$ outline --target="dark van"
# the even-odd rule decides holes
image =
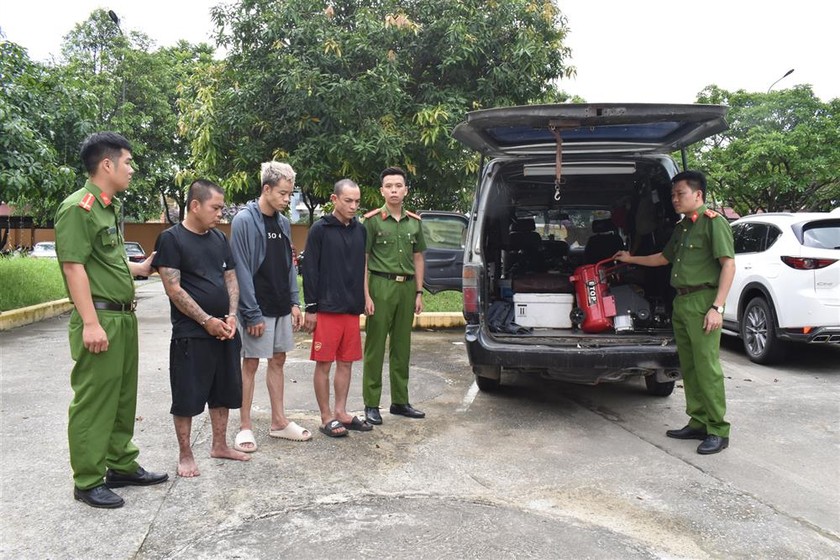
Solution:
[[[434,290],[459,288],[451,281],[453,267],[460,268],[466,323],[466,347],[478,387],[485,391],[499,389],[502,372],[533,373],[582,384],[617,382],[635,376],[643,376],[650,394],[668,396],[681,375],[670,317],[674,293],[669,284],[669,267],[651,268],[619,266],[609,258],[620,248],[637,254],[652,254],[662,250],[679,218],[670,203],[671,179],[679,170],[670,154],[727,128],[724,105],[604,104],[561,104],[500,108],[472,112],[454,129],[453,137],[482,154],[481,175],[469,216],[438,214],[427,224],[447,233],[445,243],[432,246],[427,254],[427,288]],[[438,281],[437,276],[448,276],[448,286]]]

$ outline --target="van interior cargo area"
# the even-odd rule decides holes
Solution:
[[[509,340],[544,338],[557,342],[598,336],[587,345],[616,345],[632,336],[634,344],[662,344],[673,337],[670,318],[674,292],[668,281],[670,267],[652,268],[618,265],[609,258],[621,249],[637,255],[655,254],[663,249],[678,219],[670,202],[671,182],[659,160],[636,160],[634,165],[613,173],[607,169],[594,176],[571,171],[556,182],[554,173],[534,173],[535,164],[510,163],[501,168],[488,188],[480,227],[486,278],[484,298],[490,331]],[[602,316],[599,322],[592,319],[599,311]],[[551,299],[561,293],[564,297]]]

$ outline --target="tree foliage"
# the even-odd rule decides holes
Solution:
[[[116,130],[133,142],[138,171],[124,198],[127,219],[158,218],[174,201],[178,220],[184,213],[184,185],[201,175],[227,186],[233,203],[249,199],[257,193],[259,163],[271,159],[288,160],[295,168],[309,209],[326,201],[335,180],[348,176],[361,184],[364,208],[379,206],[378,173],[386,165],[401,165],[410,172],[410,206],[417,208],[464,209],[472,195],[479,159],[450,138],[452,129],[472,109],[569,100],[556,84],[574,73],[565,44],[566,21],[553,0],[239,0],[213,9],[219,45],[227,50],[226,60],[213,60],[211,46],[185,43],[158,50],[144,33],[119,29],[104,10],[96,10],[66,34],[60,63],[42,64],[31,61],[23,48],[0,37],[0,199],[24,209],[42,223],[50,220],[60,199],[86,179],[77,155],[80,141],[94,130]],[[763,210],[828,210],[840,203],[840,99],[820,102],[807,85],[766,93],[730,92],[709,85],[697,101],[730,105],[730,129],[697,146],[691,153],[692,165],[708,171],[715,198],[743,214]]]
[[[727,119],[731,127],[696,150],[694,156],[700,167],[708,171],[716,198],[731,205],[742,215],[762,211],[827,211],[840,204],[840,99],[822,102],[814,96],[810,86],[805,85],[769,93],[729,92],[714,86],[707,87],[699,96],[698,102],[730,105]]]
[[[459,208],[471,192],[478,160],[452,140],[450,132],[469,110],[495,106],[521,104],[557,97],[553,81],[574,71],[565,63],[570,51],[562,44],[566,33],[565,19],[550,0],[473,0],[457,2],[446,0],[349,0],[327,3],[317,0],[243,0],[235,4],[217,6],[212,14],[219,28],[218,41],[229,51],[226,63],[197,78],[191,85],[195,100],[182,121],[193,147],[194,167],[226,179],[226,185],[245,199],[257,192],[259,162],[274,158],[289,160],[298,172],[298,182],[311,203],[325,200],[335,180],[349,176],[361,184],[365,206],[379,205],[378,172],[387,165],[403,165],[411,175],[413,207]]]
[[[183,41],[176,46],[151,52],[133,49],[125,58],[125,71],[131,78],[127,83],[125,102],[113,120],[114,128],[125,130],[132,143],[138,170],[126,195],[127,206],[137,218],[158,218],[162,213],[171,221],[184,219],[186,195],[181,174],[189,159],[189,145],[179,133],[179,105],[180,85],[202,65],[211,62],[212,50],[208,45],[192,45]],[[170,212],[170,203],[175,205],[177,212]]]
[[[71,111],[69,98],[73,96],[72,85],[56,80],[47,68],[31,61],[23,48],[12,42],[0,40],[0,201],[8,202],[35,218],[37,222],[44,223],[52,216],[49,201],[73,184],[74,174],[72,169],[63,164],[61,145],[57,140],[56,130]]]
[[[188,163],[190,146],[178,131],[180,85],[201,66],[212,62],[212,48],[206,44],[192,45],[183,41],[173,47],[154,50],[152,42],[146,35],[135,31],[122,32],[103,9],[98,9],[64,36],[61,63],[47,66],[31,62],[22,47],[7,41],[0,42],[0,172],[0,200],[14,204],[41,223],[49,222],[62,199],[87,178],[79,160],[79,145],[86,136],[95,130],[113,130],[121,133],[132,142],[137,170],[130,189],[123,195],[126,218],[143,221],[161,216],[173,201],[178,208],[177,216],[183,217],[185,199],[181,173]]]
[[[66,36],[62,51],[66,61],[62,70],[67,78],[79,82],[96,101],[94,129],[118,131],[132,142],[137,170],[130,189],[124,194],[126,217],[142,221],[163,215],[171,219],[170,201],[178,207],[177,219],[184,217],[185,195],[180,175],[188,160],[189,145],[178,132],[179,110],[178,106],[179,86],[201,66],[212,61],[212,48],[205,44],[193,45],[183,41],[174,47],[154,50],[152,41],[143,33],[130,31],[126,34],[112,21],[103,9],[94,11],[86,21],[79,24]],[[83,136],[76,139],[77,146]]]

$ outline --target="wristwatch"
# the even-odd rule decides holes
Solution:
[[[724,312],[725,306],[721,305],[722,306],[717,306],[713,305],[709,308],[715,310],[720,314],[722,315]]]

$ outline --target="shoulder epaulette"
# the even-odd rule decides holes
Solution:
[[[365,220],[374,216],[381,211],[378,208],[373,210],[372,210],[365,214],[364,215]]]
[[[90,212],[95,201],[95,197],[92,193],[88,192],[77,205],[87,212]]]
[[[406,210],[406,215],[415,219],[419,220],[423,219],[417,214]]]
[[[715,217],[719,216],[719,214],[711,209],[707,209],[706,211],[705,209],[704,215],[709,218],[715,218]]]

